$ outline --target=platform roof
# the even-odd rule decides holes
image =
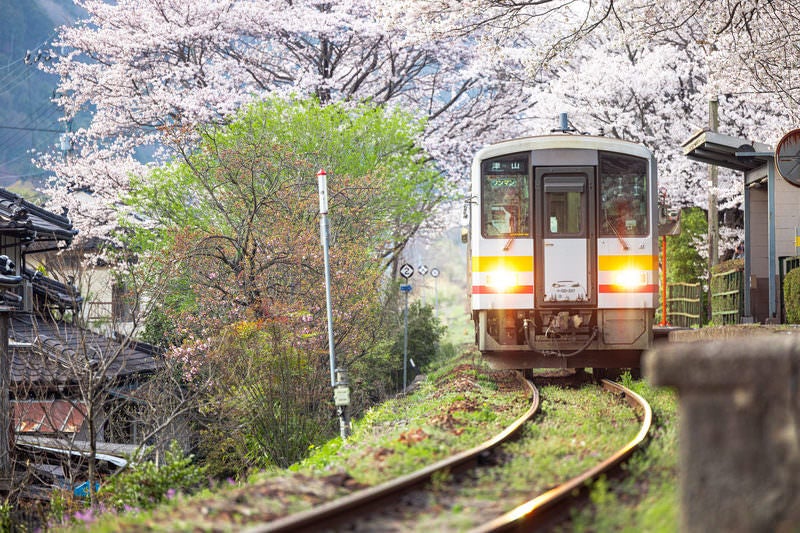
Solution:
[[[697,131],[686,141],[682,145],[684,155],[692,160],[742,171],[748,171],[762,166],[770,162],[770,158],[764,155],[751,157],[738,157],[734,154],[738,152],[770,153],[774,150],[768,145],[703,129]]]

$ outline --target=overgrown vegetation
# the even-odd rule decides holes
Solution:
[[[194,463],[192,455],[186,455],[177,443],[173,442],[159,464],[152,460],[130,463],[123,471],[107,480],[98,493],[98,498],[101,504],[119,512],[133,510],[152,509],[167,499],[171,499],[179,494],[190,493],[207,484],[207,477],[204,468]]]

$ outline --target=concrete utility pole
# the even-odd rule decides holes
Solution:
[[[712,277],[712,267],[718,264],[719,260],[718,253],[719,232],[718,223],[717,195],[718,177],[718,167],[710,163],[709,167],[708,217],[708,250],[709,254],[708,263],[708,314],[707,319],[710,321],[713,316],[711,283]],[[709,131],[716,132],[718,128],[718,99],[716,95],[709,98]]]
[[[709,258],[709,270],[719,262],[718,250],[719,236],[718,217],[717,198],[718,176],[718,167],[715,165],[709,165],[709,178],[708,211]],[[718,100],[717,96],[712,96],[709,101],[709,131],[716,132],[718,128]]]

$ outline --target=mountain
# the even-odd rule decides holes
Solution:
[[[8,188],[16,184],[28,189],[43,182],[47,176],[31,163],[31,150],[46,151],[59,144],[59,136],[65,129],[63,123],[59,122],[60,110],[51,102],[57,83],[57,77],[43,73],[37,66],[37,62],[48,61],[47,51],[56,35],[56,27],[69,23],[79,17],[82,12],[69,0],[0,0],[0,187]]]

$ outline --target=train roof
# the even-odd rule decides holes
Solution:
[[[586,135],[562,134],[550,134],[546,135],[510,139],[486,146],[477,152],[476,159],[484,159],[508,153],[547,149],[577,149],[598,150],[619,152],[641,157],[653,158],[652,152],[644,145],[621,139],[616,138]]]

